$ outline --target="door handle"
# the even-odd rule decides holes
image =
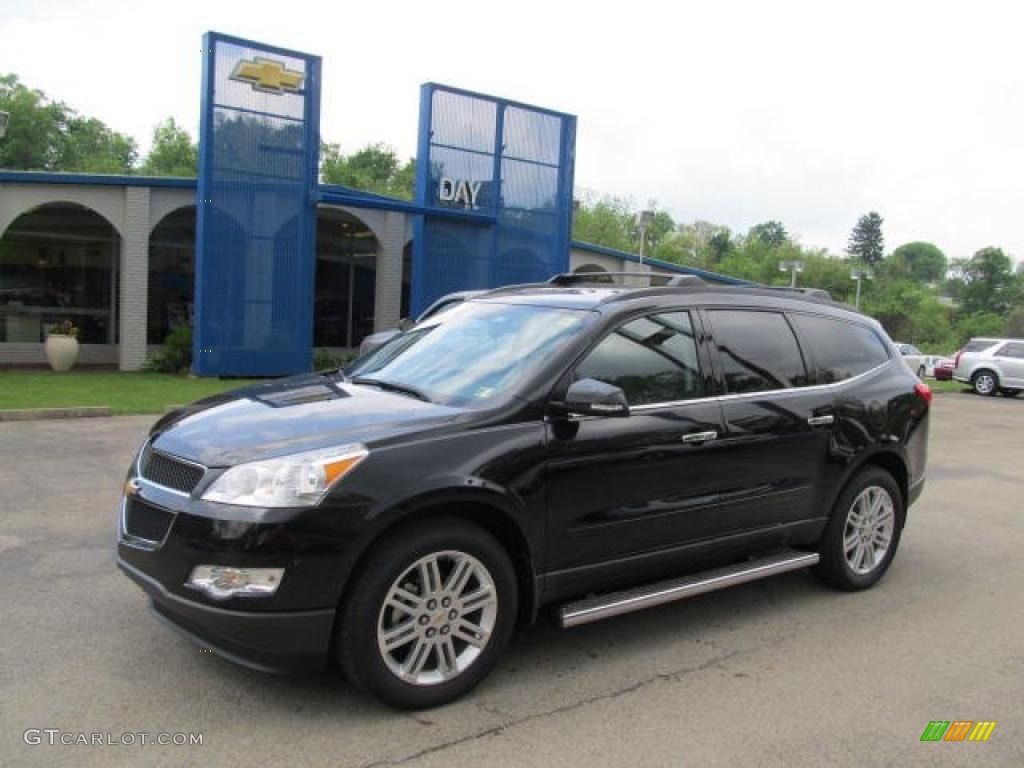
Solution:
[[[715,431],[705,431],[703,432],[694,432],[683,435],[682,440],[686,443],[704,443],[716,439],[719,434]]]
[[[815,416],[807,418],[807,423],[812,426],[820,426],[833,424],[835,420],[834,415],[830,414],[825,415]]]

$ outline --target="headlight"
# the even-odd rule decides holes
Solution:
[[[358,465],[369,453],[363,445],[353,444],[330,449],[312,451],[238,465],[229,469],[217,478],[201,497],[205,500],[247,506],[270,507],[293,507],[312,506],[320,501],[328,489]]]

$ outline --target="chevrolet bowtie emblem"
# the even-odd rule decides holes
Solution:
[[[282,62],[260,57],[256,57],[252,60],[242,60],[238,62],[230,76],[232,80],[248,83],[256,90],[273,94],[290,93],[299,93],[303,84],[304,76],[302,72],[288,69]]]

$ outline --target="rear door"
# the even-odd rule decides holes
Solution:
[[[725,432],[719,448],[725,452],[739,486],[731,490],[729,506],[721,512],[733,532],[749,532],[782,525],[794,526],[825,514],[821,503],[830,484],[829,447],[835,424],[833,393],[828,386],[814,386],[812,362],[806,357],[785,314],[780,311],[738,308],[706,309],[707,324],[713,340],[713,358],[725,390],[721,398]]]
[[[1011,388],[1024,388],[1024,342],[1010,342],[1003,345],[996,353],[998,363],[1003,372],[1003,377],[999,384]]]

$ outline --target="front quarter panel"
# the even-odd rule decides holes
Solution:
[[[472,510],[477,514],[497,514],[512,522],[520,531],[536,568],[543,555],[543,423],[539,420],[479,428],[419,441],[411,441],[376,449],[371,446],[370,456],[325,499],[318,509],[317,518],[330,529],[332,538],[345,544],[339,560],[333,593],[337,599],[362,554],[392,526],[421,513],[443,511],[446,506]]]

